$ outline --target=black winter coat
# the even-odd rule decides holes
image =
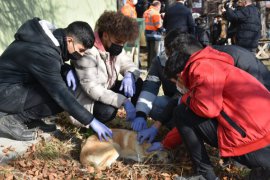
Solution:
[[[264,64],[259,60],[255,57],[254,53],[251,52],[239,46],[234,45],[230,45],[222,46],[214,45],[213,48],[223,52],[227,53],[233,57],[235,66],[247,72],[253,76],[258,80],[269,90],[270,90],[270,72]]]
[[[46,35],[42,27],[39,23],[40,19],[35,18],[26,22],[20,27],[15,35],[15,39],[3,53],[0,58],[0,111],[8,113],[19,113],[23,111],[25,102],[29,89],[38,84],[42,86],[57,104],[83,124],[88,125],[92,120],[94,116],[78,103],[73,95],[69,90],[62,78],[61,73],[61,67],[64,63],[62,57],[62,51],[60,47],[55,45],[51,39]]]
[[[261,24],[260,13],[258,9],[254,4],[243,7],[238,10],[233,10],[229,8],[226,11],[226,16],[227,20],[235,24],[236,24],[237,28],[236,35],[236,44],[250,50],[258,47],[258,40],[260,39],[261,35]]]
[[[163,27],[165,28],[167,33],[172,30],[176,28],[180,29],[181,31],[191,33],[189,34],[194,34],[195,30],[195,23],[191,13],[191,10],[185,6],[184,5],[184,4],[180,2],[176,2],[170,6],[166,11],[163,23]]]

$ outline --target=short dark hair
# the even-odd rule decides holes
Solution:
[[[95,39],[93,31],[91,27],[88,23],[81,21],[75,21],[68,25],[65,29],[68,36],[72,36],[78,43],[82,43],[83,46],[87,49],[92,48],[94,44]]]
[[[119,11],[118,12],[112,11],[105,11],[99,18],[96,23],[96,24],[95,30],[99,31],[98,32],[100,37],[102,36],[104,32],[106,32],[111,35],[122,40],[127,41],[131,41],[135,40],[138,36],[139,31],[138,24],[135,19],[129,17],[124,15]]]
[[[171,79],[177,79],[177,74],[184,70],[186,64],[190,57],[190,55],[178,53],[179,52],[174,52],[168,59],[166,62],[166,64],[164,70],[164,74],[166,78]]]
[[[184,54],[190,55],[199,50],[203,49],[203,47],[199,41],[192,35],[185,32],[183,32],[179,29],[173,29],[175,30],[171,30],[166,36],[164,42],[165,47],[168,53],[169,52],[171,53],[167,55],[173,54],[172,53],[175,51],[177,51]]]

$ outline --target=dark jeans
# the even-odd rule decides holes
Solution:
[[[117,108],[110,105],[108,105],[98,101],[97,100],[94,104],[93,114],[95,118],[96,118],[102,122],[105,123],[114,119],[116,115],[118,110]],[[143,82],[141,78],[140,78],[135,82],[136,90],[134,95],[131,99],[131,101],[135,107],[136,104],[142,88]],[[115,85],[111,88],[112,91],[116,93],[120,93],[120,94],[124,95],[124,91],[119,91],[122,81],[116,81]]]
[[[173,114],[174,110],[177,106],[178,102],[178,98],[171,98],[167,104],[166,105],[164,109],[163,107],[163,111],[160,113],[158,118],[156,119],[159,121],[168,128],[171,129],[175,127],[175,123],[173,118]]]
[[[147,67],[149,70],[152,61],[153,59],[154,58],[160,54],[160,43],[162,42],[153,40],[147,40],[147,49],[148,53],[147,58]]]
[[[59,106],[58,105],[45,90],[41,85],[35,85],[34,87],[29,90],[24,106],[24,110],[22,113],[23,116],[27,118],[34,119],[39,119],[53,115],[54,115],[63,111],[63,109]]]
[[[218,147],[218,143],[217,130],[218,124],[217,120],[213,119],[209,119],[203,118],[198,116],[183,103],[177,107],[174,112],[174,117],[175,123],[191,156],[193,162],[196,168],[197,173],[203,175],[207,179],[212,180],[210,179],[215,179],[215,174],[204,145],[204,141],[205,142],[214,147]],[[260,167],[265,167],[270,168],[270,146],[266,147],[258,150],[241,156],[232,157],[233,159],[246,166],[252,169]]]

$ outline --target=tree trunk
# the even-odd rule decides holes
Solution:
[[[261,32],[262,38],[266,38],[267,37],[266,30],[267,30],[266,25],[266,3],[264,1],[258,2],[256,3],[259,3],[261,16],[261,23],[262,27]]]

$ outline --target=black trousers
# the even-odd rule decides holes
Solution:
[[[93,113],[94,117],[101,121],[101,122],[105,123],[114,119],[117,113],[118,109],[110,105],[108,105],[98,101],[97,100],[94,104]],[[131,99],[131,101],[135,107],[136,104],[142,88],[143,82],[141,78],[139,78],[136,82],[135,84],[136,88],[135,94]],[[122,81],[116,81],[115,85],[111,88],[111,90],[117,93],[123,94],[124,96],[124,91],[119,91]]]
[[[51,97],[45,90],[41,85],[37,84],[30,89],[26,98],[25,104],[24,105],[23,112],[21,113],[24,117],[32,119],[39,119],[53,115],[54,115],[63,111],[63,110]]]
[[[174,120],[177,127],[190,154],[197,173],[203,175],[207,179],[211,180],[216,178],[215,174],[204,145],[204,142],[214,147],[218,147],[218,143],[217,130],[218,124],[217,120],[213,119],[209,119],[203,118],[198,116],[183,103],[177,107],[174,112]],[[241,156],[231,157],[238,162],[252,169],[263,167],[266,168],[270,168],[270,146],[266,147]]]

